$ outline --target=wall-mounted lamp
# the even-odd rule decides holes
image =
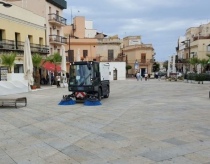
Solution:
[[[8,8],[12,6],[11,4],[7,3],[1,1],[0,4],[4,5],[3,6]]]

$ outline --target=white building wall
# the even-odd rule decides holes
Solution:
[[[93,28],[93,21],[85,21],[85,37],[88,38],[94,38],[96,34],[96,30],[94,29]]]
[[[87,21],[86,19],[85,24],[85,28],[88,29],[93,29],[93,21]]]
[[[96,34],[96,30],[92,29],[86,29],[85,32],[85,38],[94,38]]]
[[[109,68],[109,79],[110,81],[114,80],[114,78],[113,73],[116,68],[117,72],[117,80],[125,80],[126,78],[126,63],[124,62],[100,62],[104,64],[108,63],[110,65]]]

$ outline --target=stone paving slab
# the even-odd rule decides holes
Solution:
[[[33,163],[42,164],[46,164],[50,163],[55,164],[124,164],[157,164],[161,163],[166,164],[174,163],[181,164],[210,164],[210,101],[209,97],[210,83],[199,84],[182,82],[168,82],[170,81],[152,79],[148,81],[136,81],[134,78],[123,81],[112,81],[110,98],[106,99],[102,99],[102,105],[93,107],[85,106],[81,103],[69,106],[60,106],[58,105],[63,95],[69,94],[68,89],[64,88],[49,87],[28,93],[24,93],[17,95],[27,97],[28,102],[28,106],[16,109],[12,107],[4,108],[0,108],[0,164],[29,164]]]

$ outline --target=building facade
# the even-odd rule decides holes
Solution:
[[[67,39],[68,37],[67,45],[65,45],[66,52],[68,52],[68,57],[67,61],[71,61],[84,60],[89,61],[93,60],[100,61],[115,61],[115,60],[118,56],[119,55],[122,41],[119,39],[117,35],[112,37],[108,37],[105,34],[97,32],[93,27],[93,22],[89,20],[87,21],[84,16],[75,16],[72,24],[64,27],[64,35]]]
[[[44,18],[45,20],[44,24],[42,25],[46,27],[45,35],[46,41],[45,45],[49,45],[49,54],[54,54],[52,53],[59,52],[61,55],[61,47],[67,43],[67,38],[65,38],[63,32],[63,28],[66,24],[67,19],[63,17],[62,18],[63,12],[63,10],[67,8],[67,2],[64,0],[21,0],[23,1],[19,1],[11,2],[14,4],[20,7],[28,10]]]
[[[77,61],[80,60],[84,60],[89,61],[95,59],[97,41],[98,40],[94,38],[96,32],[93,31],[96,31],[92,29],[92,25],[91,21],[86,22],[85,17],[81,16],[78,16],[73,19],[73,23],[70,25],[68,25],[63,28],[64,34],[65,37],[69,39],[67,39],[67,43],[65,46],[66,53],[67,59],[67,72],[69,72],[69,62]]]
[[[143,44],[141,41],[141,36],[128,36],[124,38],[123,39],[123,49],[122,56],[125,58],[127,65],[133,66],[131,67],[133,68],[128,71],[129,74],[135,74],[136,72],[140,72],[140,73],[143,77],[145,73],[151,74],[152,72],[152,68],[154,61],[154,55],[155,55],[153,46],[151,45],[153,44]]]
[[[96,35],[98,42],[96,49],[96,59],[99,61],[121,61],[117,59],[121,53],[121,49],[122,41],[118,36],[118,35],[113,36],[106,38],[104,37],[107,35],[101,34],[100,33]]]
[[[179,37],[178,42],[178,46],[176,47],[177,53],[177,58],[178,56],[177,63],[177,67],[178,71],[183,72],[185,72],[190,71],[190,72],[194,71],[192,66],[188,63],[188,60],[191,58],[197,57],[199,59],[208,59],[207,54],[210,54],[210,23],[208,23],[206,24],[201,25],[198,27],[192,27],[186,30],[185,36]],[[198,68],[197,71],[200,72],[201,72],[201,68],[198,64]]]
[[[45,20],[42,16],[37,15],[30,11],[22,8],[13,4],[11,8],[6,8],[0,5],[0,55],[3,54],[16,53],[17,57],[16,56],[15,65],[13,69],[12,67],[12,72],[19,73],[23,73],[23,58],[24,44],[26,37],[28,37],[30,41],[31,50],[32,54],[34,53],[38,53],[44,56],[46,56],[49,52],[49,47],[46,43],[46,39],[45,34],[46,33]],[[1,62],[0,65],[2,67]]]

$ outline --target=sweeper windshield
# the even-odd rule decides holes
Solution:
[[[75,63],[70,65],[70,75],[69,84],[72,85],[84,86],[87,85],[92,85],[92,79],[94,78],[93,75],[94,75],[93,72],[93,65],[90,64],[86,62],[82,64],[80,63],[81,64],[77,64]]]

